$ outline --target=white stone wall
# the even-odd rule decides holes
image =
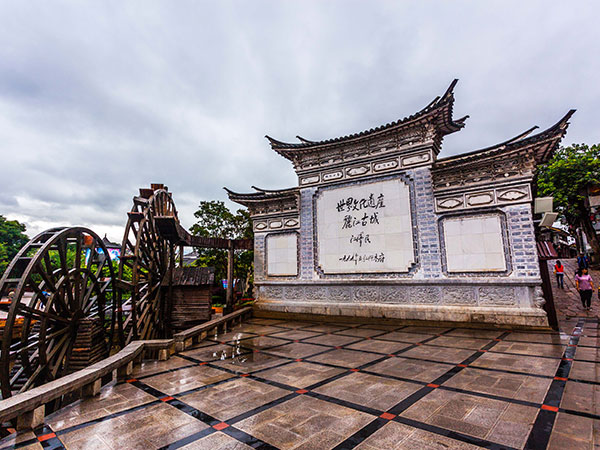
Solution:
[[[298,261],[297,257],[298,249],[298,241],[296,233],[279,233],[275,234],[268,234],[266,241],[267,276],[297,276],[298,272]]]
[[[409,170],[398,176],[335,186],[303,188],[300,192],[300,234],[261,233],[255,234],[255,277],[259,302],[257,308],[271,311],[427,320],[467,321],[543,326],[547,321],[539,291],[540,282],[530,204],[524,203],[436,214],[429,166]],[[340,201],[350,198],[369,201],[371,193],[375,202],[380,194],[384,194],[384,208],[367,208],[368,219],[372,212],[380,212],[378,224],[358,225],[358,229],[369,236],[372,253],[386,253],[386,262],[366,261],[359,265],[351,261],[340,261],[347,253],[357,253],[356,248],[365,248],[356,241],[350,242],[355,233],[353,227],[342,228],[348,211],[353,219],[363,219],[364,211],[344,210]],[[389,252],[400,251],[397,257],[389,257]]]
[[[497,214],[479,216],[464,216],[445,219],[443,223],[443,229],[446,253],[447,271],[451,273],[480,272],[503,272],[507,270],[506,257],[504,250],[504,241],[501,221],[501,217]]]

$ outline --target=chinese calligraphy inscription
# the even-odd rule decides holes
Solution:
[[[409,186],[399,179],[390,180],[331,189],[325,189],[316,197],[318,253],[319,264],[324,273],[338,274],[349,273],[374,273],[407,272],[414,261],[413,240]]]

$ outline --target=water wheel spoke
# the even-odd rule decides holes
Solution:
[[[157,283],[151,286],[148,284],[144,286],[143,291],[143,296],[141,296],[138,302],[139,304],[143,303],[151,296],[153,292],[160,288],[160,282],[157,282]]]
[[[31,334],[28,339],[25,343],[21,342],[17,342],[11,346],[10,351],[11,355],[12,355],[26,351],[29,352],[29,351],[39,347],[40,337],[40,333],[36,334]],[[55,338],[69,331],[71,329],[67,327],[58,330],[53,332],[45,336],[45,340],[50,340]]]
[[[149,249],[144,245],[140,246],[138,254],[140,255],[140,265],[145,268],[149,272],[156,272],[158,266],[157,264],[157,260],[153,257],[151,249]]]
[[[140,252],[144,257],[142,260],[143,267],[147,269],[150,272],[156,273],[159,266],[156,259],[153,256],[151,250],[144,246],[140,246]]]
[[[94,304],[98,297],[92,297],[93,293],[98,290],[97,277],[94,276],[94,278],[90,284],[85,288],[85,292],[82,299],[81,303],[81,307],[84,312],[89,311],[90,307]]]
[[[55,280],[51,271],[47,271],[42,262],[43,261],[39,261],[37,265],[33,268],[37,272],[35,273],[41,277],[44,284],[44,288],[45,288],[52,292],[56,292]]]
[[[40,336],[38,332],[38,334],[30,334],[29,338],[25,344],[25,347],[19,347],[11,348],[11,353],[21,352],[21,351],[25,350],[29,351],[39,346],[39,340]],[[54,331],[46,336],[46,340],[54,339],[63,334],[69,331],[68,326],[59,330]],[[17,346],[23,343],[19,342],[13,345]]]
[[[53,265],[49,253],[45,252],[43,256],[43,260],[39,261],[41,270],[47,274],[51,281],[48,282],[49,286],[55,287],[57,283],[57,279],[53,270],[52,271]],[[42,261],[43,261],[44,267],[42,267]]]
[[[146,302],[143,306],[140,312],[140,314],[138,320],[138,327],[145,321],[147,317],[153,309],[154,304],[150,302]]]
[[[48,373],[51,374],[53,379],[55,378],[60,364],[62,364],[62,361],[68,348],[68,341],[69,335],[67,334],[61,338],[57,344],[51,348],[46,358],[45,357],[46,363],[43,364],[38,362],[36,369],[29,375],[28,379],[19,392],[24,392],[33,386],[44,369],[48,369]],[[51,363],[54,357],[58,352],[60,357],[56,358],[56,362],[54,366]]]
[[[15,384],[21,377],[23,374],[25,370],[26,369],[22,366],[17,369],[17,370],[10,379],[10,384],[11,386]]]
[[[157,268],[161,268],[160,260],[157,255],[156,248],[157,237],[154,233],[151,220],[147,222],[148,227],[143,227],[143,231],[145,239],[142,243],[146,245],[140,245],[140,249],[147,255],[148,260],[154,262]]]
[[[69,336],[65,335],[61,340],[51,351],[48,357],[49,364],[48,362],[49,371],[55,379],[56,378],[62,366],[65,368],[68,367],[68,360],[70,355],[73,344],[73,340],[68,340]],[[58,353],[58,357],[53,357]],[[54,364],[51,362],[54,361]]]
[[[30,318],[39,318],[37,319],[47,318],[52,320],[58,322],[69,324],[72,322],[67,318],[62,317],[55,314],[29,307],[21,304],[19,306],[19,310],[30,315]]]
[[[143,334],[145,337],[149,324],[153,322],[152,317],[154,315],[156,315],[159,310],[161,295],[160,289],[155,289],[151,290],[156,293],[155,294],[150,301],[144,303],[138,322],[138,326],[143,325]]]
[[[46,368],[46,365],[38,365],[35,371],[30,375],[28,375],[28,378],[24,385],[19,389],[18,393],[20,393],[24,392],[32,387],[39,376],[41,374],[42,370]]]
[[[46,307],[51,301],[52,307],[58,315],[63,316],[69,316],[69,308],[64,299],[57,290],[53,290],[48,299],[47,296],[47,292],[37,285],[33,279],[29,279],[27,284],[31,289],[35,291],[34,297],[38,297],[35,299],[40,301],[38,302]],[[30,305],[30,307],[34,307],[36,305]],[[44,288],[47,286],[43,286]],[[39,304],[38,307],[39,310]]]
[[[144,313],[143,315],[143,319],[140,319],[140,325],[142,325],[142,332],[140,335],[144,338],[149,338],[150,336],[148,335],[149,327],[154,324],[153,317],[152,317],[156,312],[157,311],[153,308],[148,307]]]
[[[102,271],[106,264],[111,259],[107,256],[109,255],[104,255],[104,257],[100,259],[100,262],[99,262],[94,275],[96,279],[100,279],[101,277]]]
[[[57,250],[59,255],[60,263],[60,272],[62,273],[62,277],[59,283],[65,283],[64,289],[67,295],[68,299],[68,303],[70,306],[71,310],[76,310],[78,306],[72,291],[72,283],[69,274],[67,256],[67,241],[65,237],[61,237],[58,242]]]
[[[12,377],[11,384],[15,383],[13,382],[22,377],[23,374],[28,375],[33,372],[32,366],[36,366],[39,353],[37,347],[29,356],[29,354],[24,357],[19,356],[19,357],[15,359],[15,364],[20,363],[20,367],[17,371],[16,375]]]
[[[126,242],[126,249],[128,248],[133,254],[135,251],[135,247],[127,237]]]
[[[75,254],[74,267],[75,271],[74,271],[76,278],[74,285],[75,291],[75,297],[79,299],[81,288],[82,288],[81,284],[82,280],[80,275],[81,263],[82,249],[83,239],[83,235],[76,235],[75,244]],[[90,256],[91,259],[91,253]]]
[[[89,316],[90,311],[92,311],[95,307],[95,312],[97,312],[100,310],[98,302],[98,296],[93,296],[95,297],[90,297],[88,302],[87,302],[85,307],[82,310],[85,316]]]
[[[135,265],[137,265],[146,270],[149,272],[153,271],[152,270],[151,268],[146,262],[142,261],[136,261]]]

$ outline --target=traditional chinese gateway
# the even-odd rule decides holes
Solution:
[[[537,126],[500,144],[456,156],[438,159],[443,137],[462,129],[468,116],[458,119],[453,118],[455,80],[443,95],[412,116],[360,133],[323,141],[311,141],[298,136],[300,143],[286,143],[267,137],[273,150],[293,163],[299,182],[299,187],[280,190],[255,189],[255,193],[243,194],[228,191],[230,199],[248,207],[253,221],[255,257],[256,314],[266,316],[314,315],[369,318],[383,318],[428,321],[487,323],[529,326],[547,326],[532,215],[532,186],[536,165],[548,160],[564,135],[573,109],[546,131],[531,135]]]

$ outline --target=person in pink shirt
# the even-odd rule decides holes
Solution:
[[[580,295],[581,301],[583,306],[585,310],[590,310],[592,294],[594,290],[594,284],[592,278],[588,273],[588,268],[579,269],[575,279],[576,287]]]

